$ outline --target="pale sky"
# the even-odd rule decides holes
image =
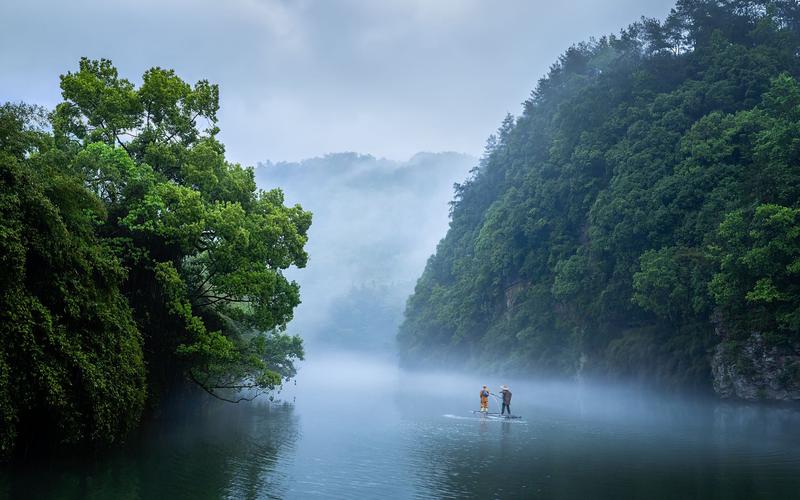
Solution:
[[[59,102],[58,75],[76,69],[80,56],[112,59],[122,75],[137,83],[145,69],[154,66],[173,68],[190,83],[204,78],[220,85],[221,99],[220,125],[230,160],[251,164],[265,160],[295,160],[341,151],[355,151],[403,161],[418,151],[457,151],[479,156],[489,134],[497,128],[506,113],[518,114],[524,101],[552,63],[571,44],[616,31],[643,16],[665,18],[674,0],[566,0],[554,2],[535,0],[97,0],[0,0],[0,101],[24,101],[52,107]]]

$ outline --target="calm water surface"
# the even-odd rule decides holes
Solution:
[[[279,396],[282,402],[261,401],[233,405],[212,401],[180,410],[146,429],[123,449],[80,460],[52,460],[18,466],[0,472],[0,497],[120,499],[159,498],[670,498],[800,498],[800,413],[795,409],[659,396],[648,392],[582,385],[484,379],[475,376],[405,374],[390,363],[373,362],[366,357],[345,354],[314,356],[303,366],[296,385],[290,385]],[[484,382],[495,389],[508,382],[513,392],[512,410],[525,418],[520,421],[485,420],[470,413],[478,404],[478,391]]]

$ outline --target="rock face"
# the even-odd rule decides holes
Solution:
[[[506,302],[506,309],[511,310],[516,303],[520,295],[528,289],[530,285],[530,281],[521,280],[515,283],[506,288],[505,292]]]
[[[724,398],[736,398],[750,400],[800,401],[800,343],[783,347],[767,346],[761,334],[753,333],[746,341],[735,343],[726,340],[716,346],[711,362],[714,391]]]

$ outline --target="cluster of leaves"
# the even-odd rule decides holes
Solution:
[[[257,191],[252,170],[226,161],[222,144],[217,139],[218,87],[202,81],[191,87],[169,70],[154,68],[146,72],[139,88],[120,76],[110,61],[82,59],[78,71],[61,76],[63,102],[48,116],[24,106],[4,106],[1,139],[0,233],[2,237],[2,350],[0,354],[0,418],[11,424],[0,435],[5,452],[14,444],[16,429],[41,420],[31,415],[47,414],[58,439],[71,442],[112,441],[136,424],[146,397],[157,398],[181,380],[191,379],[211,394],[226,400],[244,390],[235,402],[275,388],[295,373],[294,361],[303,357],[301,339],[283,333],[299,300],[299,286],[282,275],[286,268],[306,265],[305,245],[312,215],[299,206],[285,207],[281,191]]]
[[[645,19],[619,34],[570,48],[539,83],[519,118],[506,118],[470,179],[456,187],[449,231],[431,258],[409,301],[398,341],[407,364],[468,358],[497,367],[573,374],[587,357],[591,368],[608,373],[657,377],[665,381],[709,386],[709,348],[716,342],[714,318],[719,318],[730,336],[747,336],[756,328],[777,343],[798,341],[798,207],[800,200],[800,59],[800,10],[795,2],[776,0],[680,0],[665,22]]]
[[[112,248],[96,234],[97,223],[104,215],[102,204],[82,186],[82,181],[64,170],[65,155],[53,147],[53,138],[35,124],[43,118],[42,110],[20,105],[5,105],[0,108],[0,344],[0,456],[10,453],[18,438],[36,437],[40,441],[51,440],[58,443],[111,442],[131,429],[137,422],[145,401],[144,365],[141,338],[128,305],[119,288],[126,274]]]

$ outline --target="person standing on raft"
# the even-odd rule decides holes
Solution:
[[[487,386],[483,384],[483,388],[480,392],[480,412],[488,412],[488,399],[490,395],[490,391],[489,391]]]
[[[508,411],[508,415],[511,416],[510,407],[510,403],[512,394],[507,385],[502,385],[501,390],[502,402],[501,415],[503,415],[507,409]]]

